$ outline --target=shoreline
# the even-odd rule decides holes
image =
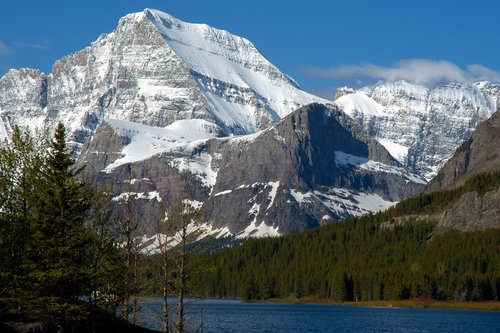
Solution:
[[[251,300],[257,302],[276,303],[299,304],[321,304],[347,306],[355,306],[377,308],[403,308],[426,309],[462,310],[489,311],[500,312],[500,301],[469,302],[461,301],[439,301],[431,299],[423,299],[423,298],[403,300],[364,301],[334,302],[330,299],[326,299],[313,297],[305,297],[301,298],[291,297],[286,297],[284,298],[274,298],[262,300]]]

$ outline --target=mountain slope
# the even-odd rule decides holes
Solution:
[[[348,88],[342,88],[337,91],[336,102],[361,126],[371,135],[378,139],[399,161],[413,170],[429,179],[436,175],[439,170],[461,144],[470,137],[477,125],[492,115],[499,107],[500,85],[484,82],[469,84],[451,84],[444,86],[440,86],[430,90],[422,86],[414,85],[401,81],[397,82],[382,84],[372,88],[364,88],[356,91]]]
[[[500,179],[500,109],[476,128],[470,139],[463,143],[450,160],[444,166],[437,175],[425,188],[425,192],[457,189],[482,175],[489,174]],[[445,212],[439,221],[439,226],[467,230],[485,229],[491,227],[500,228],[500,184],[485,190],[477,190],[469,191],[461,196],[459,200],[449,209]],[[492,180],[484,181],[483,182],[492,182]]]
[[[170,203],[183,183],[181,173],[187,172],[190,201],[203,206],[205,234],[232,235],[238,237],[275,235],[298,231],[345,218],[382,210],[418,191],[426,181],[393,158],[384,146],[408,166],[427,175],[434,170],[434,164],[445,160],[450,146],[463,136],[463,128],[470,130],[489,112],[483,105],[496,105],[497,86],[486,83],[429,93],[401,82],[371,91],[354,92],[339,98],[336,105],[301,91],[296,83],[265,59],[248,40],[202,24],[185,23],[165,13],[147,9],[140,13],[130,14],[121,19],[115,31],[102,36],[90,46],[55,63],[51,75],[28,69],[12,70],[0,80],[0,137],[7,137],[14,124],[50,129],[58,120],[66,125],[79,154],[78,165],[85,165],[89,176],[95,177],[97,188],[112,191],[115,204],[128,192],[136,192],[143,220],[142,232],[149,236],[154,235],[158,211]],[[429,94],[442,103],[414,113],[416,107],[427,101]],[[446,114],[445,107],[459,105],[452,116]],[[433,131],[452,124],[444,133]],[[471,119],[469,105],[477,111]],[[343,113],[344,108],[355,120]]]
[[[181,172],[188,172],[190,199],[203,205],[204,221],[208,233],[218,235],[234,235],[238,237],[275,235],[299,231],[344,218],[385,209],[394,203],[415,193],[425,184],[424,180],[408,172],[376,141],[355,125],[349,117],[336,108],[312,103],[293,112],[276,125],[255,134],[230,138],[209,138],[212,128],[201,120],[197,130],[190,131],[192,137],[172,135],[173,131],[193,121],[179,121],[162,130],[123,121],[109,120],[101,125],[91,141],[84,145],[79,163],[92,166],[87,171],[97,180],[99,188],[112,188],[117,198],[129,191],[136,193],[143,199],[146,211],[153,211],[160,201],[168,204],[176,190],[181,186]],[[153,222],[144,217],[145,233],[151,236],[154,231]]]

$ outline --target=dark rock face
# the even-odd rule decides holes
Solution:
[[[85,145],[78,163],[87,165],[87,172],[96,179],[98,189],[111,188],[115,196],[125,192],[146,193],[155,193],[162,203],[143,194],[144,225],[143,229],[146,234],[154,234],[154,217],[161,205],[168,205],[182,186],[180,170],[172,161],[189,161],[204,154],[210,157],[210,168],[216,175],[215,183],[207,185],[198,179],[193,170],[188,170],[188,179],[190,199],[203,203],[203,220],[215,230],[226,228],[232,235],[255,236],[274,235],[300,231],[343,218],[385,208],[392,202],[401,200],[415,193],[421,188],[421,184],[415,183],[409,174],[379,143],[353,124],[349,117],[334,107],[329,107],[319,104],[312,104],[294,111],[275,126],[254,135],[232,138],[219,138],[209,139],[198,144],[165,152],[139,162],[121,165],[111,170],[103,170],[120,156],[120,152],[130,139],[119,135],[112,127],[103,122],[90,142]],[[375,199],[383,206],[369,205]],[[338,157],[351,159],[355,162],[346,162]]]
[[[479,125],[470,139],[464,142],[454,155],[444,166],[436,177],[429,182],[424,191],[430,192],[438,190],[449,189],[462,185],[467,179],[474,175],[496,171],[500,170],[500,109],[488,119]]]

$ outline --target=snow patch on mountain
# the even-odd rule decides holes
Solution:
[[[184,157],[172,159],[169,164],[181,172],[185,171],[193,174],[204,187],[210,188],[210,192],[212,191],[217,179],[217,171],[212,168],[212,156],[205,152],[189,157]]]
[[[121,165],[141,161],[158,154],[170,151],[176,148],[196,145],[206,141],[206,140],[217,136],[218,128],[216,125],[201,119],[180,120],[164,128],[149,126],[123,120],[111,119],[106,120],[118,134],[129,139],[130,143],[124,147],[121,153],[121,157],[106,167],[105,172],[110,172],[115,168]],[[185,168],[182,164],[179,168]]]
[[[111,199],[112,201],[123,202],[127,201],[129,198],[134,200],[137,199],[142,199],[150,201],[151,200],[156,199],[157,203],[162,201],[160,194],[156,191],[152,191],[150,192],[126,192],[119,194],[121,195],[116,196]]]
[[[232,86],[237,87],[240,92],[250,88],[258,99],[276,114],[270,117],[276,122],[300,106],[315,102],[329,103],[328,101],[301,91],[296,82],[281,72],[265,58],[249,40],[232,34],[226,31],[213,28],[205,24],[198,24],[186,23],[167,14],[156,10],[148,9],[144,11],[146,16],[156,27],[172,50],[195,72],[200,74],[204,77],[214,79]],[[230,94],[221,95],[212,80],[210,86],[198,80],[203,88],[202,92],[212,104],[217,115],[226,121],[235,121],[230,117],[243,116],[246,120],[233,122],[251,128],[248,124],[256,124],[258,120],[254,111],[240,100],[230,100]]]
[[[228,194],[232,193],[232,190],[224,190],[226,191],[222,191],[217,193],[213,195],[215,197]]]
[[[426,184],[428,182],[420,176],[411,173],[404,168],[394,166],[371,160],[365,157],[356,156],[339,151],[335,151],[335,159],[336,163],[340,166],[353,166],[359,169],[363,170],[367,170],[376,172],[380,172],[391,173],[400,175],[405,178],[409,181],[416,183],[422,184]]]
[[[245,230],[235,236],[236,239],[252,238],[273,237],[277,237],[281,235],[278,227],[268,226],[263,220],[259,223],[255,220],[248,226],[247,226]]]
[[[382,116],[384,113],[384,107],[370,98],[362,91],[358,91],[349,95],[345,95],[336,100],[337,104],[342,107],[343,111],[349,114],[353,114],[355,111],[360,110],[366,115],[377,116]]]
[[[351,216],[360,216],[369,213],[373,213],[385,210],[397,203],[395,202],[385,200],[377,194],[350,190],[341,188],[330,188],[327,192],[315,191],[303,193],[294,189],[290,189],[290,195],[301,205],[312,200],[316,200],[337,216],[344,218]]]
[[[270,202],[266,210],[268,210],[273,206],[274,202],[278,189],[280,185],[280,181],[275,181],[277,182],[269,182],[268,185],[269,187],[270,185],[271,189],[269,193],[269,198]]]
[[[341,216],[351,215],[354,216],[360,216],[368,213],[372,213],[385,210],[397,203],[385,200],[378,195],[373,193],[358,192],[340,188],[331,188],[326,194],[319,191],[314,191],[314,194],[327,208]]]
[[[392,141],[388,139],[379,139],[378,141],[386,148],[393,157],[401,163],[404,164],[406,158],[408,154],[408,150],[409,148],[397,143]]]
[[[304,202],[308,200],[312,197],[314,197],[314,193],[310,192],[303,193],[294,189],[290,189],[290,194],[295,200],[299,205],[303,204]]]

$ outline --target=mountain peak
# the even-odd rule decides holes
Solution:
[[[78,146],[90,138],[103,120],[114,119],[129,121],[151,126],[164,127],[183,119],[205,119],[221,128],[221,135],[250,134],[269,127],[297,108],[310,103],[327,101],[302,91],[295,82],[266,59],[248,39],[202,24],[186,23],[167,13],[147,8],[141,12],[129,14],[121,18],[117,27],[113,32],[100,35],[97,41],[80,51],[62,58],[55,63],[50,74],[33,80],[27,77],[18,88],[18,80],[0,79],[0,95],[15,97],[10,99],[0,99],[0,107],[5,129],[14,124],[30,127],[34,124],[50,127],[56,122],[61,121],[68,127],[70,137]],[[25,98],[27,93],[36,95]],[[23,119],[19,114],[27,115]]]

